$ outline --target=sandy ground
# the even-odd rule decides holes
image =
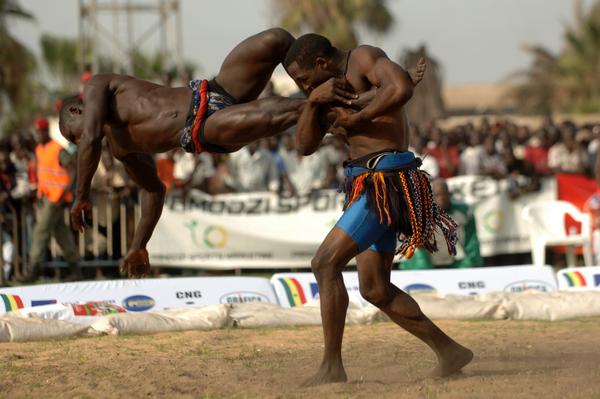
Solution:
[[[0,397],[13,398],[155,398],[322,398],[567,398],[600,398],[600,318],[562,322],[532,322],[506,321],[472,322],[444,321],[437,323],[460,342],[474,350],[476,358],[460,375],[448,379],[430,380],[422,378],[434,364],[434,357],[427,347],[390,322],[347,327],[343,353],[350,382],[299,390],[298,385],[313,372],[320,360],[322,332],[320,327],[308,327],[249,330],[231,329],[204,332],[195,331],[143,336],[112,336],[26,343],[0,343]]]

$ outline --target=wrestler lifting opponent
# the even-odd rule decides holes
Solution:
[[[324,356],[318,372],[304,383],[308,385],[347,381],[341,351],[348,297],[341,272],[349,261],[356,256],[361,295],[384,312],[392,320],[430,346],[437,356],[438,364],[431,374],[435,376],[446,376],[458,371],[472,360],[472,352],[451,339],[423,314],[415,300],[390,282],[392,262],[395,252],[410,258],[416,248],[423,247],[431,251],[437,251],[434,230],[439,229],[444,233],[447,249],[452,253],[456,240],[455,224],[442,209],[434,203],[427,174],[419,170],[420,160],[407,150],[409,141],[407,116],[403,107],[411,97],[414,85],[421,79],[425,69],[424,60],[417,65],[418,76],[415,80],[397,64],[391,61],[381,49],[369,46],[360,46],[350,51],[342,51],[332,46],[326,38],[315,34],[299,37],[290,48],[283,64],[288,73],[307,96],[308,101],[299,119],[296,133],[297,147],[304,155],[313,153],[328,130],[321,121],[324,113],[333,110],[337,115],[333,125],[344,129],[350,146],[351,159],[345,163],[346,182],[345,186],[346,200],[343,214],[318,249],[311,264],[318,283],[324,336]],[[370,103],[357,113],[345,107],[332,106],[332,98],[340,88],[348,90],[349,85],[359,95],[376,87],[376,94]]]

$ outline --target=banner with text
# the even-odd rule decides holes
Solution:
[[[545,292],[556,291],[557,287],[555,275],[551,267],[545,266],[507,266],[503,267],[487,267],[463,269],[446,269],[415,271],[391,271],[391,282],[401,289],[409,293],[421,292],[436,293],[442,295],[450,294],[467,295],[472,295],[495,292],[520,292],[532,289]],[[319,297],[319,289],[313,273],[277,273],[270,279],[273,285],[281,306],[287,307],[300,306]],[[366,303],[359,292],[358,272],[344,272],[343,277],[351,301],[363,305]]]
[[[13,310],[53,304],[88,304],[74,308],[74,311],[80,311],[81,315],[95,315],[100,305],[102,309],[109,308],[117,311],[121,308],[130,312],[156,311],[184,307],[200,307],[222,303],[268,302],[278,304],[271,282],[267,278],[245,277],[190,277],[184,278],[125,280],[114,280],[23,286],[0,289],[0,315]],[[91,309],[88,303],[93,303]]]
[[[196,191],[185,208],[180,204],[165,207],[148,247],[152,262],[156,265],[180,267],[198,267],[219,269],[250,268],[309,267],[311,258],[320,244],[342,213],[343,195],[333,190],[321,190],[302,197],[280,197],[273,193],[246,193],[211,196]],[[520,214],[526,203],[556,199],[555,179],[544,180],[541,191],[510,199],[509,193],[523,181],[516,180],[498,180],[475,176],[462,176],[447,180],[455,199],[464,200],[474,208],[482,256],[530,251],[529,238]]]

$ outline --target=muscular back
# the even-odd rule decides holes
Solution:
[[[175,88],[170,88],[128,76],[111,74],[102,74],[94,76],[88,83],[84,96],[85,110],[99,106],[98,102],[105,101],[106,111],[104,118],[103,131],[115,156],[122,157],[130,153],[145,152],[149,153],[164,152],[178,145],[178,139],[183,129],[186,115],[190,105],[191,97],[191,90],[185,87]]]

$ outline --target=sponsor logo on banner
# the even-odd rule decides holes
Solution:
[[[566,280],[569,287],[583,287],[587,286],[587,283],[585,278],[581,272],[577,271],[572,271],[568,272],[564,272],[562,275]]]
[[[212,225],[207,226],[202,234],[202,240],[199,239],[197,227],[200,225],[196,219],[193,219],[188,223],[183,224],[190,232],[191,239],[196,247],[207,247],[213,249],[220,249],[225,247],[228,237],[226,229],[222,226]]]
[[[462,282],[458,282],[458,287],[461,289],[482,289],[486,287],[484,281],[460,281]]]
[[[504,213],[502,209],[494,209],[485,213],[483,219],[483,225],[486,230],[490,233],[498,233],[502,229],[503,225],[504,217]]]
[[[278,280],[282,285],[283,287],[290,306],[301,306],[307,302],[307,297],[302,286],[296,278],[290,277],[283,278],[279,278]],[[311,296],[312,297],[308,299],[315,299],[318,295],[318,283],[310,283]]]
[[[71,305],[73,312],[75,316],[101,316],[111,314],[122,313],[126,313],[125,309],[119,306],[112,303],[104,302],[91,302],[84,304],[73,304]]]
[[[542,281],[534,280],[525,280],[521,281],[515,282],[508,285],[504,288],[504,291],[513,292],[521,292],[529,290],[536,290],[544,292],[554,291],[554,287],[550,284],[546,282]]]
[[[177,291],[175,294],[177,299],[183,300],[187,300],[184,304],[190,305],[195,304],[195,300],[194,302],[193,299],[198,299],[202,298],[202,294],[200,290],[196,290],[192,291]]]
[[[262,294],[254,292],[245,292],[242,291],[238,292],[234,292],[223,295],[220,299],[220,303],[226,304],[227,303],[239,303],[262,302],[269,302],[268,297]]]
[[[205,245],[211,248],[215,248],[219,249],[225,247],[228,237],[227,232],[224,227],[211,225],[204,230],[204,234],[203,238]]]
[[[48,305],[57,303],[57,300],[55,299],[45,299],[43,300],[33,300],[31,301],[31,305],[32,307]]]
[[[4,294],[0,294],[0,299],[1,297],[3,304],[4,302],[5,311],[7,312],[24,308],[24,306],[23,302],[20,297],[21,296],[16,295]]]
[[[311,282],[310,285],[311,292],[313,300],[319,298],[319,292],[318,283],[314,282]]]
[[[600,274],[596,274],[592,277],[594,278],[594,283],[596,287],[599,287],[600,285]]]
[[[155,306],[155,300],[151,297],[144,295],[133,295],[124,299],[122,303],[123,307],[128,311],[136,312],[140,312],[148,310]]]
[[[410,294],[419,293],[436,293],[436,289],[434,287],[427,284],[417,283],[413,284],[411,284],[405,287],[404,291]]]

